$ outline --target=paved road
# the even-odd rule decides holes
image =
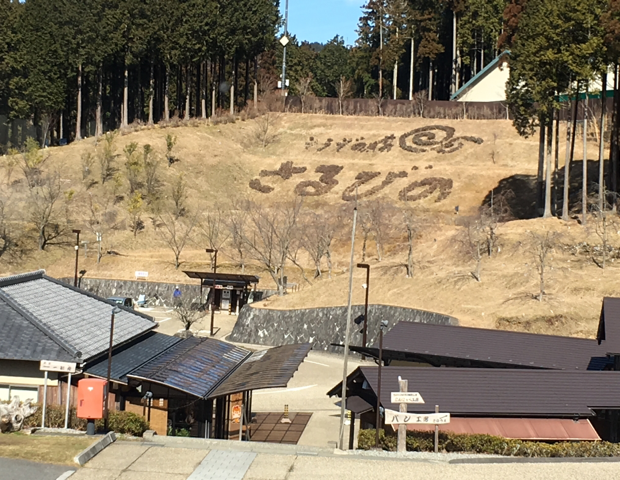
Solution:
[[[0,458],[0,478],[3,480],[55,480],[66,472],[76,470],[67,466],[47,464],[16,459]]]
[[[449,457],[439,455],[430,461],[427,455],[416,458],[414,454],[407,459],[378,457],[363,455],[348,456],[335,454],[331,450],[309,451],[286,449],[282,446],[233,442],[204,443],[188,441],[184,443],[175,441],[172,445],[133,444],[118,442],[107,448],[72,476],[70,480],[312,480],[357,480],[361,478],[376,480],[476,480],[480,479],[523,480],[613,480],[620,479],[620,462],[573,462],[567,461],[547,463],[476,464],[448,463]]]

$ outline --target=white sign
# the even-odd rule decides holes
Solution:
[[[67,373],[75,373],[76,369],[76,363],[45,360],[41,360],[40,365],[40,370],[43,371],[66,372]]]
[[[280,43],[285,47],[289,42],[289,40],[287,36],[285,35],[283,35],[280,40]]]
[[[387,409],[385,409],[385,424],[426,424],[437,425],[450,423],[450,413],[419,414],[404,412],[399,412]]]
[[[409,404],[425,404],[424,400],[418,392],[391,392],[391,403],[396,404],[402,404],[400,403]]]
[[[138,278],[148,278],[148,272],[146,271],[135,271],[135,277]]]

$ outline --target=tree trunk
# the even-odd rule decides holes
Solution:
[[[212,95],[212,104],[211,113],[212,117],[215,117],[216,113],[216,92],[215,83],[213,84]]]
[[[123,88],[123,97],[122,118],[122,122],[121,127],[128,127],[128,68],[125,63],[124,73]]]
[[[155,89],[154,70],[154,64],[151,60],[150,69],[150,79],[149,86],[150,84],[149,101],[149,111],[148,124],[153,126],[154,120],[154,114],[153,110],[154,102]]]
[[[428,100],[431,101],[433,97],[433,64],[432,60],[429,60],[429,75],[428,96]]]
[[[397,98],[397,90],[398,68],[398,59],[397,57],[394,63],[393,76],[392,83],[393,81],[393,99],[396,100]],[[396,31],[396,42],[398,42],[398,37],[399,33],[397,29]]]
[[[599,151],[599,170],[598,201],[599,211],[603,213],[604,205],[605,188],[604,181],[604,140],[606,113],[607,71],[602,75],[602,96],[601,117],[600,128]]]
[[[451,91],[452,95],[456,94],[457,88],[457,53],[457,15],[455,11],[453,11],[453,24],[452,61]]]
[[[99,68],[98,75],[98,86],[96,104],[96,130],[95,135],[97,137],[103,134],[102,104],[103,84],[103,76],[102,67]]]
[[[585,98],[584,101],[583,136],[583,152],[582,185],[582,224],[584,227],[587,223],[587,183],[588,179],[587,170],[587,143],[588,101],[588,86],[586,82]]]
[[[409,226],[407,226],[408,242],[408,248],[407,271],[407,277],[412,279],[413,275],[413,268],[414,270],[413,261],[413,246],[414,234],[413,229]]]
[[[540,119],[539,134],[539,153],[537,177],[537,196],[536,203],[537,213],[540,214],[540,210],[542,210],[544,202],[544,179],[545,157],[545,140],[546,130],[545,125],[542,119]]]
[[[207,80],[208,70],[206,62],[202,61],[201,67],[203,72],[203,76],[201,86],[201,115],[203,119],[207,118],[206,96],[207,92],[206,88],[207,86]]]
[[[555,109],[555,144],[554,159],[553,182],[553,214],[557,217],[559,209],[558,203],[559,179],[559,163],[560,129],[560,111]]]
[[[609,182],[610,188],[613,193],[617,195],[618,152],[618,148],[620,124],[620,117],[617,112],[620,108],[620,92],[618,88],[618,83],[619,79],[618,72],[618,66],[617,62],[614,66],[614,94],[613,98],[612,125],[610,148],[610,166],[609,173],[610,177]],[[616,202],[614,199],[612,210],[616,211]]]
[[[77,102],[76,123],[76,127],[75,140],[82,140],[81,132],[82,102],[82,66],[81,62],[78,66],[77,87]]]
[[[165,65],[165,74],[164,97],[164,120],[168,123],[170,119],[169,98],[169,89],[170,73],[168,65]]]
[[[256,57],[255,56],[254,65],[254,109],[257,110],[258,108],[258,80],[257,82],[258,74],[258,62]]]
[[[246,59],[245,71],[245,75],[244,96],[244,108],[247,107],[248,100],[249,96],[249,80],[250,60],[248,56]]]
[[[230,92],[230,115],[234,117],[235,111],[235,104],[234,100],[235,96],[235,87],[234,83],[235,82],[231,83]]]
[[[553,110],[547,121],[547,141],[545,173],[545,204],[543,217],[548,218],[552,216],[551,190],[552,191],[551,185],[552,175],[551,176],[552,162],[551,160],[552,156],[553,132],[553,119],[554,113]]]
[[[364,233],[363,237],[362,250],[362,262],[365,262],[366,256],[366,251],[368,235],[367,233]]]
[[[326,251],[326,255],[328,270],[328,278],[331,279],[332,277],[332,266],[331,248],[328,247]]]
[[[190,101],[191,83],[191,69],[189,65],[186,68],[186,89],[185,108],[185,112],[184,119],[189,121],[190,117],[190,113],[191,107]]]
[[[413,35],[410,41],[411,46],[410,59],[410,66],[409,89],[409,101],[413,100],[414,90],[414,76],[415,72],[414,57],[414,40]]]
[[[579,83],[578,81],[576,91],[576,97],[573,106],[572,117],[567,126],[567,142],[565,166],[564,177],[563,207],[562,214],[562,219],[568,222],[569,216],[569,200],[570,178],[570,170],[574,152],[577,116],[578,102]]]

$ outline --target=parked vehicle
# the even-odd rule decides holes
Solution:
[[[134,303],[133,298],[129,297],[110,297],[106,299],[120,305],[129,308],[134,309]]]

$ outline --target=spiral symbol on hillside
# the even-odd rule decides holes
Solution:
[[[423,153],[432,150],[441,153],[450,153],[463,147],[463,141],[472,142],[478,144],[484,143],[482,139],[477,137],[465,136],[455,137],[455,129],[451,127],[440,125],[434,125],[417,128],[400,136],[399,141],[399,146],[404,150],[413,153]]]

